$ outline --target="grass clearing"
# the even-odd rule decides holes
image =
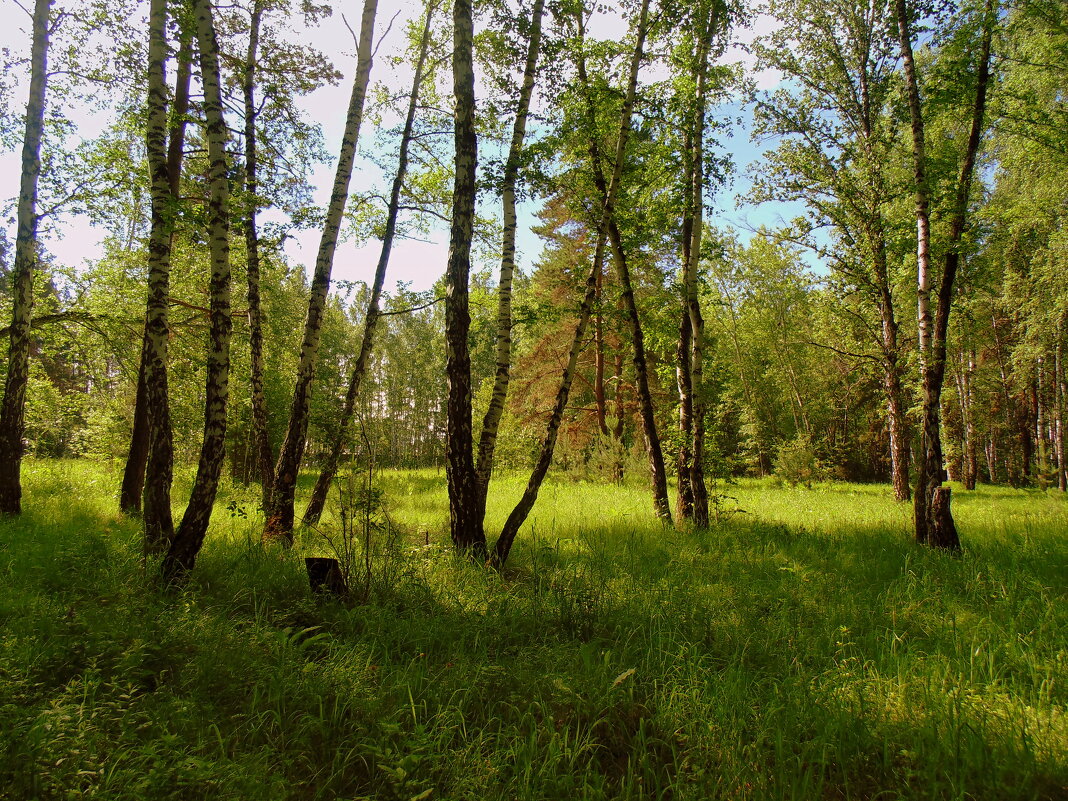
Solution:
[[[989,488],[954,495],[965,550],[960,558],[919,548],[909,540],[909,508],[891,501],[886,487],[833,484],[795,490],[752,481],[725,488],[744,511],[707,533],[667,531],[654,522],[646,489],[554,481],[546,486],[502,576],[457,560],[448,552],[444,473],[418,471],[381,474],[395,541],[378,531],[367,604],[350,607],[310,599],[301,556],[322,547],[308,534],[292,553],[260,546],[255,492],[233,487],[218,501],[213,529],[189,588],[176,595],[161,594],[141,567],[138,525],[115,512],[116,475],[88,462],[27,462],[25,515],[0,527],[0,798],[453,799],[667,798],[680,799],[1068,799],[1068,503],[1056,494]],[[523,482],[506,476],[489,503],[489,532],[497,530]]]

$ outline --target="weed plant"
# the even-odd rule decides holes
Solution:
[[[742,512],[704,533],[664,529],[653,519],[648,494],[632,487],[568,482],[549,483],[503,574],[454,558],[448,548],[444,475],[433,471],[383,473],[379,487],[402,535],[388,561],[372,561],[369,603],[348,605],[310,598],[302,557],[315,551],[312,536],[292,551],[260,546],[256,491],[231,487],[220,498],[208,543],[186,589],[164,593],[141,561],[138,522],[117,515],[115,471],[90,463],[27,461],[25,515],[0,524],[0,797],[14,799],[643,799],[1068,799],[1068,503],[1057,494],[991,488],[955,493],[955,509],[966,550],[959,558],[913,545],[906,506],[892,502],[888,487],[817,483],[810,491],[748,481],[729,488]],[[490,499],[488,531],[496,531],[523,484],[505,476]]]

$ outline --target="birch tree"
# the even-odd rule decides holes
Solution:
[[[170,334],[168,315],[171,247],[177,209],[177,201],[167,150],[168,103],[165,70],[167,58],[167,0],[151,0],[149,26],[146,152],[150,176],[151,218],[148,247],[148,291],[143,358],[145,362],[145,404],[148,410],[149,447],[143,494],[144,539],[146,552],[161,552],[167,548],[173,536],[173,524],[170,493],[173,474],[173,435],[171,425],[168,386],[168,341]]]
[[[288,545],[293,542],[294,504],[295,489],[307,436],[309,403],[318,355],[322,320],[329,288],[334,256],[346,205],[372,62],[373,37],[377,0],[365,0],[360,30],[358,60],[334,182],[316,261],[288,425],[275,470],[275,477],[264,528],[264,539],[277,539]]]
[[[504,223],[498,299],[495,378],[490,402],[485,414],[480,435],[476,468],[479,516],[484,518],[488,488],[493,468],[493,461],[498,429],[507,398],[511,371],[512,329],[512,285],[515,268],[517,223],[516,204],[516,190],[531,99],[533,92],[541,43],[544,0],[535,0],[532,9],[526,59],[509,149],[504,168],[502,195],[503,219]]]
[[[356,361],[350,376],[340,420],[329,451],[323,464],[303,519],[304,525],[315,525],[320,519],[331,484],[336,475],[353,416],[361,385],[367,371],[376,332],[381,316],[381,298],[389,261],[395,237],[409,159],[409,151],[419,104],[419,91],[424,79],[431,34],[431,25],[436,3],[431,3],[426,9],[413,82],[401,137],[397,168],[392,185],[381,243],[380,253],[365,314],[363,334]]]
[[[148,367],[151,356],[150,343],[146,320],[146,328],[143,338],[141,358],[139,363],[132,433],[120,491],[120,509],[127,514],[140,514],[150,448],[150,428]],[[178,202],[183,159],[191,73],[192,37],[183,34],[177,57],[175,85],[170,112],[171,123],[167,137],[167,167],[169,191],[174,203]]]
[[[933,289],[930,170],[925,139],[925,118],[912,43],[911,19],[906,0],[895,0],[895,10],[911,126],[915,206],[917,225],[917,272],[918,324],[922,390],[922,457],[919,461],[914,504],[915,529],[917,542],[951,550],[960,550],[960,541],[950,508],[951,490],[943,486],[944,468],[940,427],[940,401],[946,366],[946,341],[954,291],[954,282],[960,263],[973,175],[984,125],[993,32],[996,21],[996,7],[993,0],[987,0],[980,14],[980,38],[969,134],[961,160],[952,203],[948,238],[934,309],[931,296]]]
[[[30,333],[32,319],[34,272],[37,265],[38,248],[37,233],[38,223],[37,200],[48,76],[49,14],[53,0],[36,0],[32,18],[31,73],[24,127],[20,185],[17,209],[17,228],[12,276],[12,316],[9,331],[8,365],[0,416],[0,515],[17,515],[21,513],[21,464],[24,447],[26,389],[29,381]]]
[[[195,0],[196,30],[204,95],[205,135],[208,147],[208,235],[211,266],[210,277],[210,328],[207,355],[203,438],[198,466],[191,495],[181,522],[170,544],[162,564],[163,575],[170,581],[179,580],[192,569],[208,528],[223,466],[227,419],[232,321],[231,314],[230,217],[228,163],[226,150],[228,131],[224,116],[219,61],[219,49],[213,18],[211,0]]]
[[[582,299],[577,312],[577,320],[565,367],[535,465],[520,500],[509,515],[495,544],[491,562],[499,567],[506,561],[517,534],[535,504],[542,484],[551,464],[560,426],[567,403],[598,289],[599,277],[603,272],[608,240],[608,229],[617,198],[622,177],[627,148],[648,21],[649,0],[643,0],[636,28],[636,40],[630,66],[626,91],[620,113],[620,120],[611,172],[606,183],[595,236],[596,246]],[[584,22],[581,9],[577,18],[577,28],[579,35],[576,65],[581,75],[585,76],[585,56],[582,50]]]
[[[445,277],[446,294],[445,315],[447,398],[446,403],[446,464],[452,541],[458,550],[469,553],[476,559],[485,559],[486,542],[478,501],[478,488],[473,459],[471,368],[468,340],[470,324],[469,301],[469,278],[475,209],[477,148],[473,56],[473,25],[471,0],[454,0],[453,11],[454,49],[452,63],[455,104],[454,177],[449,254]]]

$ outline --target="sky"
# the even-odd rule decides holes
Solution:
[[[310,118],[321,122],[328,153],[338,150],[355,65],[355,45],[339,11],[324,24],[301,33],[302,38],[328,55],[343,76],[337,86],[325,86],[300,101]],[[736,166],[733,184],[714,198],[710,222],[719,226],[734,225],[745,239],[750,229],[801,213],[798,206],[775,204],[735,209],[735,198],[749,188],[744,176],[746,165],[758,158],[763,148],[749,141],[744,122],[750,115],[736,103],[715,113],[743,117],[743,124],[719,144],[731,154]],[[404,281],[418,292],[430,288],[444,272],[448,247],[448,229],[442,225],[429,233],[428,241],[402,240],[395,243],[390,261],[388,287]],[[380,0],[376,28],[379,54],[371,78],[408,91],[410,75],[391,71],[385,56],[402,48],[404,23],[417,5],[398,0]],[[59,220],[58,237],[51,237],[42,244],[62,263],[79,268],[99,256],[104,230],[92,227],[86,217],[68,215]],[[339,280],[367,282],[372,278],[380,247],[376,240],[362,244],[347,241],[339,245],[332,276]],[[29,18],[14,0],[0,0],[0,47],[27,54],[29,45]],[[519,212],[518,265],[529,272],[541,249],[540,240],[529,230],[541,201],[521,202]],[[319,231],[300,231],[285,243],[286,253],[293,263],[302,264],[310,273],[319,243]],[[0,153],[0,196],[5,207],[18,194],[19,154],[15,151]],[[367,161],[360,161],[353,175],[353,192],[386,187],[391,179]],[[588,33],[597,38],[622,36],[627,22],[612,10],[596,17]],[[107,114],[82,108],[68,110],[83,137],[93,137],[107,120]],[[333,163],[317,167],[312,177],[316,202],[326,205],[335,168]],[[736,32],[736,38],[741,44],[771,29],[768,18],[758,18],[753,29]],[[737,45],[728,50],[723,62],[753,63],[750,57]],[[780,77],[767,71],[754,76],[760,89],[775,87]],[[14,109],[24,108],[26,87],[23,80],[10,101]],[[344,3],[352,28],[358,25],[358,3]],[[369,127],[363,129],[364,142],[370,141]],[[9,239],[13,237],[13,223],[8,223]]]

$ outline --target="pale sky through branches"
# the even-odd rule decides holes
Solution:
[[[337,150],[355,66],[354,43],[339,10],[321,26],[306,30],[307,42],[325,53],[344,76],[337,85],[323,87],[298,101],[310,118],[322,124],[326,149],[330,154]],[[735,164],[734,183],[713,200],[712,225],[736,225],[744,239],[749,237],[746,228],[763,224],[772,225],[799,212],[799,208],[777,203],[736,211],[735,198],[749,187],[744,177],[745,167],[765,149],[750,143],[744,123],[750,116],[736,104],[711,111],[717,119],[741,116],[743,125],[721,141],[719,152],[728,152]],[[448,231],[443,223],[432,227],[427,241],[400,238],[393,246],[388,284],[410,283],[413,290],[427,290],[442,275],[447,257]],[[380,41],[372,81],[385,83],[398,92],[408,92],[411,78],[410,70],[393,70],[386,57],[403,49],[405,24],[419,7],[401,0],[381,0],[375,32]],[[67,214],[56,219],[55,233],[42,237],[42,245],[63,265],[79,267],[101,256],[105,232],[83,216]],[[368,281],[373,274],[380,246],[376,239],[361,244],[350,240],[338,246],[333,277],[345,281]],[[29,51],[29,16],[12,0],[1,0],[0,5],[0,45],[17,57]],[[522,270],[529,272],[540,251],[540,241],[530,230],[542,200],[521,202],[517,260]],[[291,261],[310,269],[319,243],[319,230],[296,231],[286,242],[285,250]],[[85,139],[98,135],[109,117],[107,109],[69,108],[61,111],[77,125],[78,136]],[[18,147],[0,154],[0,197],[12,204],[18,190],[20,164]],[[352,193],[376,190],[383,195],[391,177],[364,157],[353,175]],[[590,35],[599,38],[621,36],[627,24],[617,13],[610,12],[597,15],[590,27]],[[326,205],[335,165],[319,164],[311,175],[317,204]],[[11,115],[20,115],[25,102],[26,82],[21,76],[9,99]],[[743,43],[768,30],[768,18],[758,18],[753,30],[736,31],[736,38]],[[732,47],[723,61],[752,65],[752,59],[739,46]],[[769,72],[751,75],[760,89],[776,85],[778,76]],[[366,120],[360,143],[367,149],[376,137]],[[358,8],[350,2],[344,12],[352,25]],[[281,221],[277,212],[265,211],[263,221]],[[13,236],[13,220],[6,220],[10,240]],[[485,205],[483,213],[494,213],[492,205]]]

